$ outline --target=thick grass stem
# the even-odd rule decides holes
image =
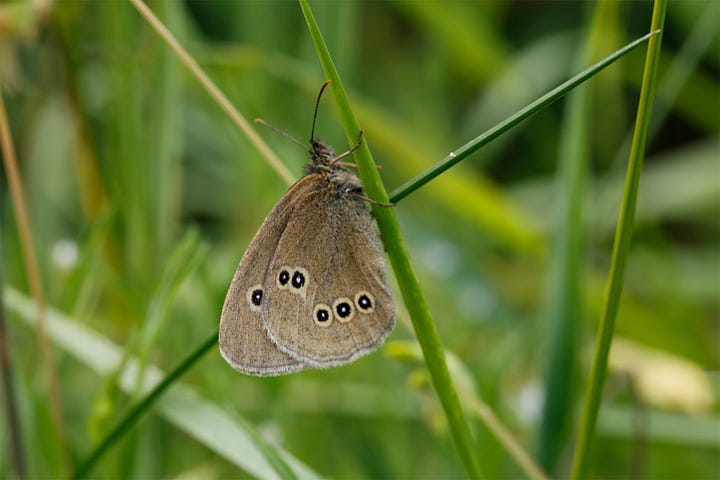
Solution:
[[[398,221],[392,208],[373,205],[373,211],[407,309],[412,321],[434,387],[447,417],[452,437],[461,459],[469,476],[475,478],[482,477],[475,455],[472,437],[456,391],[448,370],[443,347],[423,293],[411,266],[408,252],[399,229]],[[338,74],[318,26],[317,26],[307,0],[299,1],[320,60],[327,77],[333,82],[333,89],[347,137],[350,145],[354,144],[360,129],[351,109]],[[359,172],[370,198],[387,204],[388,199],[366,142],[362,143],[355,155]]]

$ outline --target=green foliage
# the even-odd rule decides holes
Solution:
[[[70,449],[79,466],[123,421],[138,420],[99,460],[89,475],[103,477],[436,478],[467,475],[423,363],[397,346],[415,341],[408,314],[399,306],[399,323],[386,348],[347,367],[268,379],[240,376],[224,363],[212,345],[225,292],[246,244],[287,185],[128,2],[52,2],[44,15],[23,1],[0,5],[0,80],[23,176],[49,307],[49,332],[56,349]],[[484,475],[493,478],[527,475],[483,415],[488,407],[529,453],[542,452],[549,440],[555,448],[543,462],[551,476],[568,476],[608,273],[645,60],[642,46],[594,76],[582,88],[508,129],[451,169],[404,197],[394,209],[412,266],[436,326],[474,442],[471,447]],[[708,1],[670,3],[664,28],[657,92],[638,197],[637,216],[614,330],[622,345],[612,352],[588,466],[589,477],[717,477],[719,447],[717,318],[720,313],[718,127],[717,6]],[[578,2],[313,2],[311,6],[358,124],[364,131],[387,192],[398,188],[573,76],[650,30],[651,4],[626,1],[604,6],[601,13]],[[260,117],[301,139],[308,137],[314,100],[324,76],[301,10],[295,2],[182,2],[154,1],[148,5],[246,118]],[[0,224],[5,307],[29,477],[62,476],[62,451],[54,442],[26,278],[5,180],[2,176]],[[347,113],[326,97],[321,106],[317,132],[340,150]],[[267,130],[258,131],[296,177],[307,158],[302,149]],[[0,477],[13,477],[5,427],[0,435]],[[163,378],[169,387],[149,409],[136,407]],[[565,427],[545,430],[556,411],[562,411]],[[185,372],[179,380],[162,372]]]

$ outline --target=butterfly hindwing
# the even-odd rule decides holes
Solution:
[[[261,321],[262,306],[266,303],[270,294],[268,286],[264,284],[268,267],[299,198],[303,197],[310,185],[302,179],[289,189],[268,215],[248,247],[234,275],[223,306],[219,334],[220,351],[225,360],[238,370],[248,374],[266,376],[280,375],[308,368],[305,363],[284,353],[271,342]]]
[[[276,286],[268,290],[272,293],[263,304],[261,319],[271,339],[279,349],[302,362],[319,368],[347,363],[375,349],[394,327],[394,307],[385,276],[382,255],[378,245],[379,241],[370,212],[362,198],[341,192],[324,175],[312,174],[304,178],[314,187],[302,193],[302,208],[295,208],[280,238],[269,266],[264,284]]]

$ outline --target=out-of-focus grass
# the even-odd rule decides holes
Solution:
[[[30,203],[32,224],[50,304],[71,315],[72,320],[125,348],[131,360],[143,351],[149,368],[171,369],[216,328],[226,288],[246,244],[286,187],[126,2],[50,2],[50,16],[36,16],[24,3],[0,5],[0,63],[4,92]],[[636,228],[616,330],[620,335],[698,366],[712,386],[709,405],[693,399],[687,379],[667,373],[676,393],[698,408],[691,418],[681,403],[665,403],[659,389],[639,390],[632,369],[611,370],[604,406],[626,417],[600,415],[595,455],[614,462],[591,462],[591,476],[716,476],[718,447],[703,429],[718,422],[717,377],[718,261],[718,60],[709,46],[717,45],[718,25],[707,20],[711,1],[670,3],[660,68],[673,72],[674,87],[660,97],[669,101],[649,147],[640,193]],[[578,71],[574,59],[587,23],[582,4],[517,2],[427,2],[382,3],[324,2],[312,5],[388,189],[394,188]],[[559,211],[553,192],[565,105],[561,102],[513,129],[436,182],[405,199],[395,208],[444,344],[467,366],[483,399],[531,451],[535,451],[543,386],[542,305],[556,254],[542,260],[509,241],[517,230],[546,247]],[[450,477],[464,474],[432,396],[414,380],[414,366],[380,353],[343,368],[263,380],[237,375],[214,353],[202,361],[184,379],[207,403],[242,425],[249,424],[270,445],[279,444],[313,470],[328,477]],[[324,79],[298,6],[292,2],[155,2],[149,4],[247,118],[259,116],[300,138],[308,136],[314,95]],[[584,382],[607,267],[626,154],[618,155],[633,120],[644,55],[638,50],[593,80],[590,102],[589,169],[582,216],[584,244],[578,290],[587,301],[585,314],[577,320],[578,382]],[[210,442],[188,433],[209,421],[198,412],[184,416],[187,428],[166,419],[158,406],[99,466],[98,477],[168,477],[201,472],[209,478],[261,473],[227,459]],[[81,459],[130,404],[130,395],[108,386],[127,370],[95,372],[58,345],[58,360],[72,452]],[[33,476],[58,476],[58,452],[47,436],[48,412],[32,333],[11,309],[10,325],[22,423]],[[621,1],[602,52],[607,53],[648,31],[650,4]],[[5,284],[27,292],[5,183],[2,187],[2,249]],[[516,468],[491,436],[479,429],[477,449],[488,477],[518,476]],[[260,132],[297,175],[306,153],[273,133]],[[339,148],[344,138],[331,101],[322,104],[318,131]],[[184,273],[172,268],[189,230],[197,232],[197,267]],[[491,228],[478,213],[492,204],[508,212],[508,227]],[[561,438],[561,452],[569,452],[576,418],[571,416],[569,433]],[[555,476],[568,471],[568,457],[561,454]],[[410,338],[401,322],[392,339]],[[572,390],[568,404],[578,407],[580,390]],[[12,467],[2,458],[2,476]],[[621,428],[625,417],[637,428]]]

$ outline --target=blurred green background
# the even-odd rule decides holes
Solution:
[[[216,329],[224,296],[240,257],[262,220],[287,187],[127,1],[46,1],[0,3],[0,80],[19,161],[48,304],[71,461],[82,460],[153,379],[174,367]],[[567,476],[608,268],[645,55],[643,46],[589,81],[582,122],[587,133],[567,118],[569,96],[521,124],[455,168],[400,202],[395,209],[445,347],[458,358],[451,365],[467,407],[480,396],[553,477]],[[657,95],[639,199],[636,225],[590,473],[605,478],[717,478],[720,473],[719,354],[720,273],[719,10],[712,1],[669,2]],[[312,7],[389,192],[577,72],[649,30],[651,2],[503,1],[461,2],[402,1],[398,2],[312,2]],[[398,326],[382,350],[349,366],[270,379],[251,378],[233,371],[213,348],[99,464],[94,476],[129,478],[210,478],[283,476],[283,460],[307,474],[336,478],[451,478],[465,475],[419,357],[413,354],[411,325],[399,304]],[[298,5],[293,2],[167,0],[148,3],[247,119],[260,117],[302,140],[308,138],[315,96],[324,79]],[[56,477],[63,474],[63,450],[52,427],[43,361],[27,307],[31,300],[4,170],[0,214],[4,293],[18,405],[29,477]],[[523,475],[468,407],[482,470],[490,479]],[[563,182],[562,144],[578,137],[587,156],[582,190],[568,197]],[[259,132],[298,177],[308,154],[282,137],[260,126]],[[346,144],[330,95],[321,105],[317,133],[340,151]],[[576,256],[567,252],[563,204],[582,208]],[[12,476],[7,429],[0,436],[0,475]],[[601,32],[590,54],[582,51],[590,31]]]

